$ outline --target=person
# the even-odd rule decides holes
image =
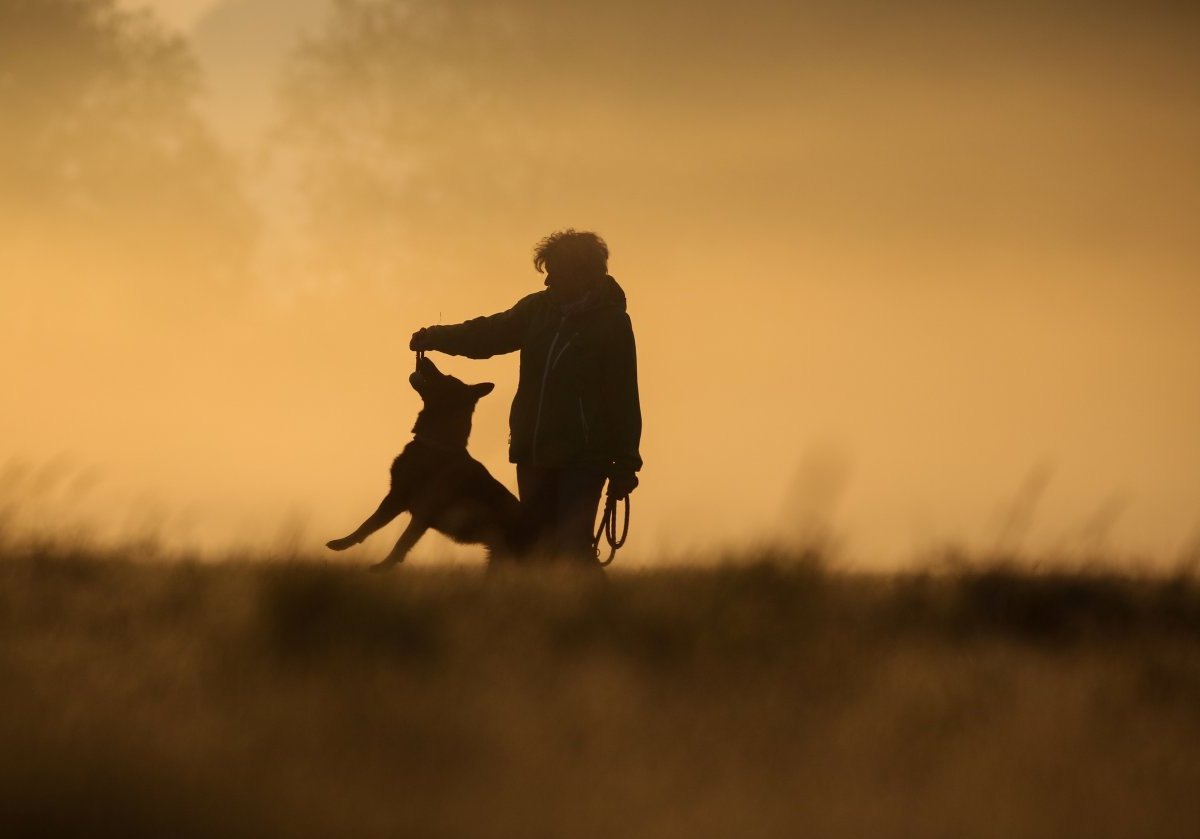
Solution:
[[[510,413],[510,461],[516,464],[519,497],[535,532],[539,554],[591,565],[598,563],[593,538],[598,506],[606,480],[610,498],[624,499],[639,485],[637,474],[643,463],[639,449],[642,426],[634,335],[623,289],[607,271],[609,247],[597,233],[565,229],[544,238],[535,247],[534,267],[545,274],[545,290],[525,296],[507,311],[453,325],[426,326],[411,335],[410,348],[478,359],[519,351],[519,382]]]

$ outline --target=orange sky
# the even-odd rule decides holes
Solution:
[[[1200,527],[1200,252],[1193,229],[1200,212],[1200,60],[1191,12],[1162,3],[1124,12],[1115,4],[919,5],[919,15],[864,2],[837,12],[760,0],[741,6],[622,2],[538,24],[594,28],[532,53],[491,18],[481,30],[430,27],[426,54],[405,43],[375,74],[320,94],[288,58],[292,38],[321,31],[321,4],[233,0],[210,4],[161,4],[189,37],[208,84],[199,112],[234,158],[259,220],[244,291],[203,313],[118,291],[129,278],[62,258],[52,270],[39,242],[72,239],[43,220],[28,232],[2,279],[0,459],[31,467],[8,482],[33,524],[53,516],[132,529],[156,526],[173,542],[273,541],[286,531],[317,545],[367,514],[385,488],[387,463],[405,442],[419,402],[406,385],[412,329],[499,310],[540,284],[528,258],[535,240],[563,225],[596,229],[608,239],[639,339],[646,432],[629,561],[643,562],[832,528],[854,567],[892,567],[946,541],[1079,556],[1091,549],[1175,561]],[[442,365],[462,378],[499,383],[479,412],[471,450],[511,487],[504,449],[516,358]],[[352,161],[399,193],[361,190],[344,206],[323,200],[319,225],[308,225],[288,142],[301,142],[310,159],[337,158],[343,192]],[[1023,486],[1041,486],[1027,527],[1013,508]],[[155,274],[164,299],[191,300],[197,290]],[[302,93],[280,104],[285,66]],[[446,543],[430,538],[417,559],[444,555]],[[501,4],[518,20],[541,0]],[[403,203],[419,185],[429,204]]]

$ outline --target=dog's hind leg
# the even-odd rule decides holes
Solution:
[[[382,561],[371,566],[371,571],[384,571],[403,561],[406,556],[428,529],[428,524],[414,517],[410,522],[387,557]]]
[[[336,551],[341,551],[360,543],[373,533],[388,524],[397,516],[404,511],[404,505],[397,493],[389,491],[375,512],[370,515],[354,532],[345,537],[327,542],[325,546]]]

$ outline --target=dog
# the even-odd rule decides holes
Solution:
[[[408,381],[424,401],[413,428],[414,436],[391,466],[391,488],[377,509],[351,534],[325,543],[327,547],[338,552],[358,544],[405,511],[411,513],[412,519],[387,557],[371,568],[380,572],[401,563],[428,529],[433,529],[462,544],[481,544],[488,549],[489,564],[518,559],[530,549],[531,531],[518,499],[466,451],[475,404],[494,389],[494,383],[467,384],[438,370],[434,363],[421,355]]]

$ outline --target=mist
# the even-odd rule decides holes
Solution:
[[[1185,5],[852,4],[829,10],[758,0],[738,5],[612,2],[591,10],[532,0],[497,3],[224,1],[206,5],[0,0],[0,102],[7,114],[0,151],[0,382],[0,455],[11,527],[147,534],[174,544],[208,548],[291,539],[319,544],[373,508],[420,405],[407,383],[411,331],[502,310],[542,284],[530,261],[535,241],[561,227],[597,230],[612,248],[611,272],[626,289],[639,347],[645,459],[627,562],[650,564],[768,542],[821,539],[857,568],[890,568],[948,544],[1033,557],[1130,558],[1169,566],[1189,549],[1200,522],[1200,289],[1194,220],[1200,213],[1200,63],[1194,15]],[[506,419],[515,383],[515,357],[438,363],[464,380],[498,383],[477,414],[471,452],[511,488]],[[476,555],[429,538],[414,561]]]

